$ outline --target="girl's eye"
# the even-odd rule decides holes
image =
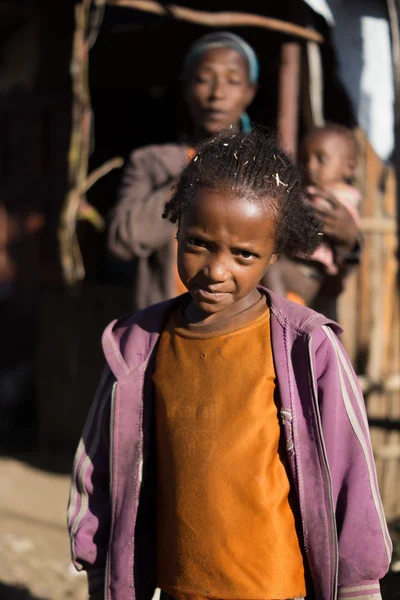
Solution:
[[[248,260],[255,257],[255,254],[249,251],[243,250],[237,250],[235,253],[241,258],[247,260]]]
[[[207,244],[203,241],[199,239],[195,238],[187,238],[186,242],[189,246],[194,247],[205,247],[206,245]]]
[[[322,164],[326,163],[326,156],[322,154],[318,154],[317,157],[319,162]]]

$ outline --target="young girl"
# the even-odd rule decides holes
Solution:
[[[103,347],[107,363],[75,460],[68,519],[75,567],[87,570],[91,597],[112,600],[150,600],[156,587],[175,600],[282,600],[308,596],[321,600],[381,598],[378,580],[387,572],[392,548],[379,495],[363,400],[355,374],[336,335],[341,328],[318,313],[277,296],[257,284],[284,246],[294,252],[312,252],[318,242],[317,221],[301,194],[301,180],[297,169],[272,140],[257,132],[233,134],[205,142],[182,175],[174,197],[166,204],[164,216],[178,225],[178,271],[188,293],[112,323],[104,332]]]

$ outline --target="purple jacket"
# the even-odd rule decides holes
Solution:
[[[387,572],[392,549],[379,494],[363,398],[354,371],[336,335],[340,327],[319,314],[268,292],[270,298],[272,346],[281,404],[280,414],[291,472],[298,498],[302,523],[304,547],[311,573],[316,600],[357,599],[380,600],[379,580]],[[68,517],[74,565],[88,572],[90,594],[104,590],[105,600],[150,600],[154,591],[156,574],[155,503],[156,481],[152,428],[154,423],[152,377],[156,345],[166,316],[180,300],[174,299],[153,306],[110,324],[103,335],[103,347],[108,366],[99,385],[75,458]]]

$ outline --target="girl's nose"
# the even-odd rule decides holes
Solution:
[[[227,261],[224,257],[216,255],[218,256],[210,256],[208,261],[204,268],[204,273],[209,280],[213,283],[220,283],[226,281],[229,275],[229,269]]]

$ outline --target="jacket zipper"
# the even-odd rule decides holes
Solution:
[[[324,464],[329,486],[329,491],[330,509],[329,514],[331,522],[332,531],[334,534],[334,551],[335,555],[334,560],[334,583],[332,599],[337,600],[338,588],[338,543],[336,529],[336,524],[334,512],[334,505],[331,473],[328,462],[326,448],[323,435],[322,426],[318,402],[317,388],[314,371],[312,357],[312,339],[310,338],[308,346],[310,371],[312,383],[312,392],[317,418],[317,424],[323,452]]]
[[[114,462],[113,458],[114,442],[114,431],[115,409],[115,400],[116,396],[117,382],[114,382],[112,389],[111,398],[110,425],[110,456],[109,461],[110,483],[111,512],[111,515],[114,515],[113,488],[113,466]],[[108,594],[109,572],[110,565],[109,562],[109,552],[107,552],[105,575],[104,592],[104,600],[108,600]]]
[[[136,490],[136,511],[135,520],[133,524],[133,532],[135,527],[137,518],[140,492],[142,482],[143,466],[143,413],[144,409],[143,407],[144,401],[142,395],[142,400],[140,408],[140,420],[139,443],[137,448],[139,453],[140,459],[138,467],[137,475]],[[147,366],[146,362],[146,366],[143,370],[142,391],[144,387],[145,371]],[[135,546],[133,543],[133,564],[135,560]],[[131,598],[132,600],[135,598],[135,594],[132,589]]]

